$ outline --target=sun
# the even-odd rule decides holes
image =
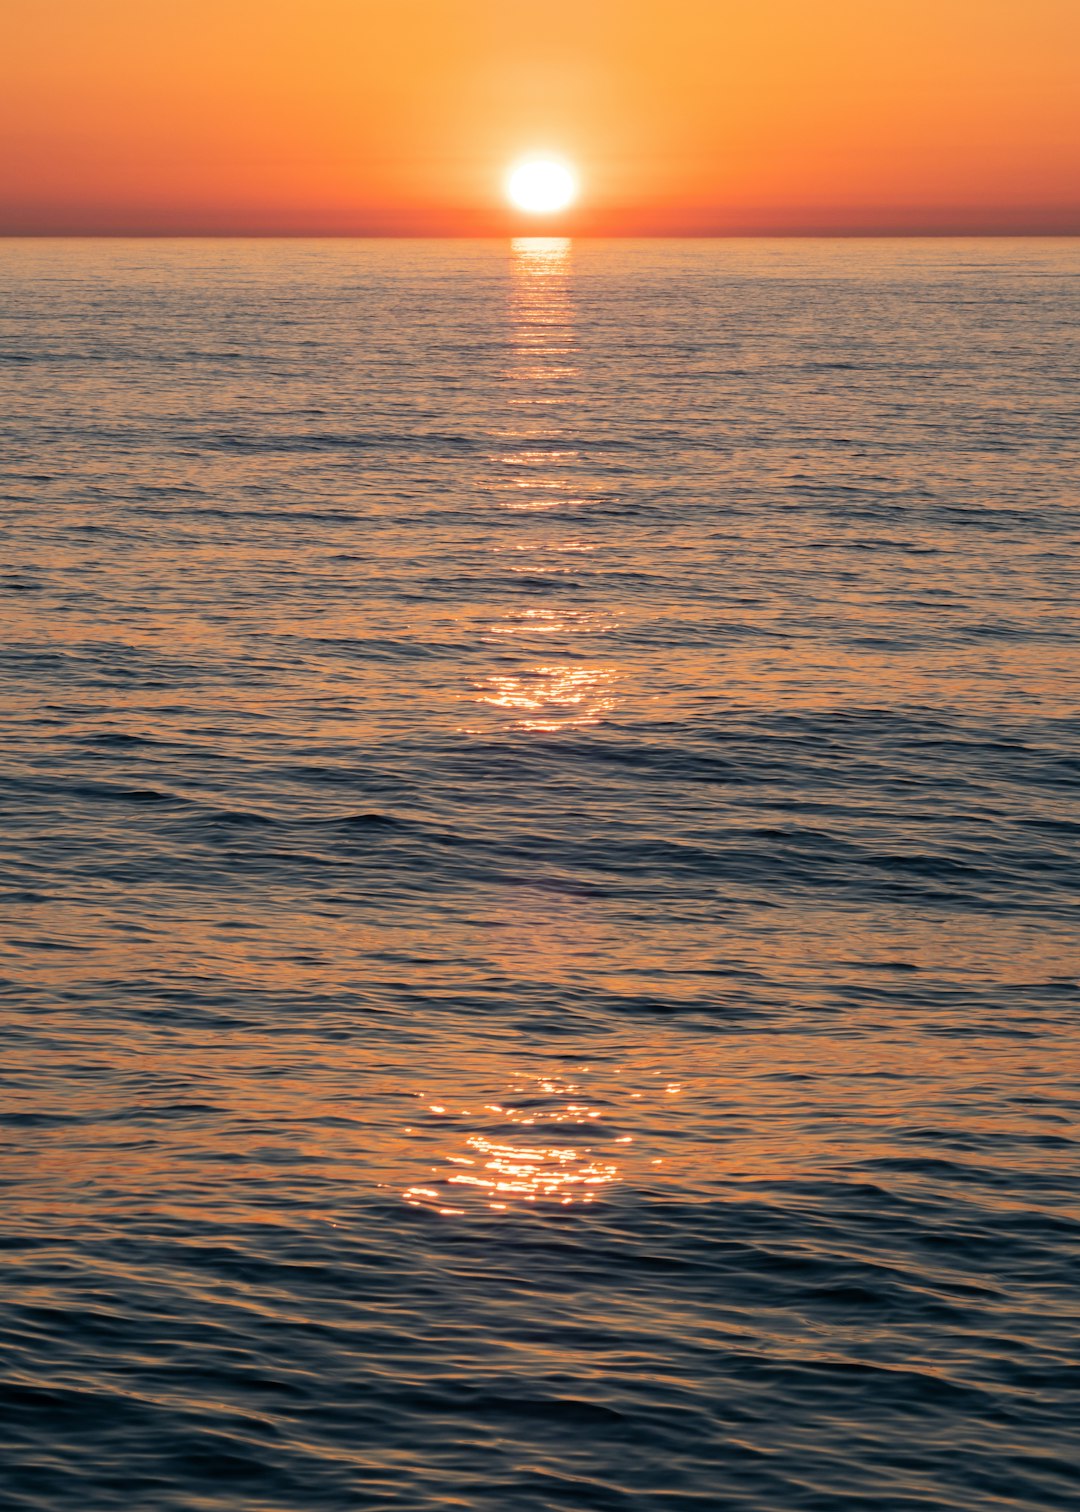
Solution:
[[[510,169],[506,182],[506,192],[510,201],[517,209],[534,214],[546,214],[565,209],[576,199],[578,189],[576,175],[567,164],[554,159],[536,157],[520,161]]]

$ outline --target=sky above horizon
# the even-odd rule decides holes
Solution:
[[[305,0],[7,0],[0,78],[0,233],[55,234],[496,234],[533,228],[505,206],[502,185],[507,164],[528,153],[553,152],[577,166],[583,191],[578,207],[541,231],[611,234],[984,231],[1080,233],[1080,4],[1073,0],[699,0]]]

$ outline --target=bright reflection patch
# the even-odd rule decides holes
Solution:
[[[508,198],[517,209],[534,214],[552,213],[567,208],[576,197],[577,185],[575,175],[567,165],[552,159],[534,158],[519,163],[510,171],[506,186]]]
[[[607,668],[572,665],[530,667],[524,674],[493,674],[477,689],[479,701],[505,711],[518,729],[547,732],[599,723],[617,704],[612,694],[613,674]]]
[[[481,1208],[500,1213],[527,1203],[562,1207],[590,1206],[602,1191],[620,1178],[620,1164],[607,1149],[597,1150],[597,1143],[624,1145],[634,1142],[630,1136],[616,1138],[605,1128],[603,1112],[576,1081],[563,1076],[524,1078],[510,1087],[510,1100],[455,1107],[427,1102],[423,1112],[457,1127],[458,1149],[442,1152],[440,1163],[430,1167],[427,1180],[407,1187],[403,1194],[408,1205],[429,1208],[442,1214],[458,1215]]]

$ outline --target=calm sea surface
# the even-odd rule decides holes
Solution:
[[[0,1505],[15,1512],[592,1512],[1065,1509],[1077,1506],[1080,974],[1080,570],[1080,242],[580,242],[9,242],[0,247],[2,781]]]

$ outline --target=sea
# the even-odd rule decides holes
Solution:
[[[1044,1512],[1079,1506],[1080,1016],[1080,240],[516,240],[13,240],[0,244],[0,721],[0,908],[0,1506],[7,1512]]]

